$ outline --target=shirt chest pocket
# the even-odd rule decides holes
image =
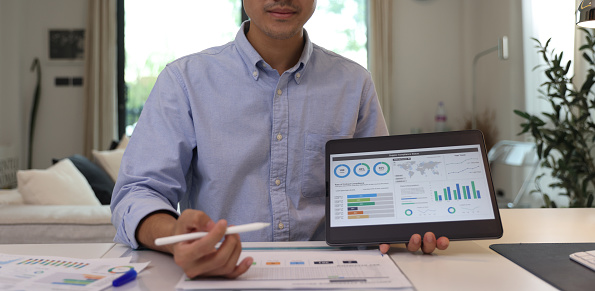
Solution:
[[[301,192],[304,197],[325,197],[325,146],[327,141],[334,139],[341,139],[350,138],[353,136],[347,135],[333,135],[311,134],[307,134],[305,143],[305,147],[302,167]]]

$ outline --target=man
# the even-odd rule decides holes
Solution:
[[[241,234],[244,241],[322,240],[324,236],[324,145],[329,139],[384,135],[388,133],[369,73],[357,64],[311,43],[303,27],[315,10],[316,0],[244,0],[244,8],[251,20],[243,24],[233,42],[182,58],[168,65],[160,75],[147,101],[123,159],[112,202],[113,222],[117,229],[116,241],[137,249],[139,245],[173,254],[175,262],[182,267],[188,276],[222,276],[233,278],[246,272],[253,260],[248,257],[238,264],[241,248],[240,235],[227,235],[219,248],[214,247],[223,238],[228,223],[272,222],[272,228]],[[427,233],[422,241],[420,235],[413,235],[408,247],[412,252],[421,248],[426,253],[448,247],[448,238],[436,239],[432,233]],[[197,240],[159,247],[153,244],[156,238],[197,231],[209,231],[208,236]],[[178,203],[183,211],[178,218],[175,210]],[[389,245],[381,245],[381,252],[388,252]]]

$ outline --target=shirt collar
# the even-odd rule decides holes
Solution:
[[[243,60],[247,67],[251,69],[249,73],[257,81],[260,73],[258,67],[259,62],[264,62],[263,58],[259,54],[253,47],[247,39],[245,32],[250,24],[248,20],[242,23],[234,41]],[[313,49],[313,45],[305,29],[304,30],[305,45],[299,60],[295,66],[288,70],[288,72],[292,73],[295,81],[299,84],[304,75],[305,69],[310,59]]]

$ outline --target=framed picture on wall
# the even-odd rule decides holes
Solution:
[[[49,50],[48,52],[50,61],[81,61],[84,59],[85,29],[49,29]]]

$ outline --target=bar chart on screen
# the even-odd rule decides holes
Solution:
[[[394,217],[394,199],[392,193],[373,193],[369,194],[355,194],[347,195],[347,219],[362,219],[379,218]]]
[[[470,181],[469,185],[458,183],[454,184],[454,187],[448,186],[441,189],[443,190],[439,192],[438,190],[434,191],[434,201],[448,201],[457,200],[461,201],[464,200],[477,199],[481,199],[481,191],[477,189],[476,190],[475,181]]]

